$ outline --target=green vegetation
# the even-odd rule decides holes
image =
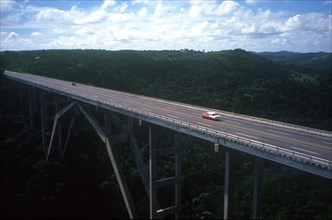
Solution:
[[[263,52],[259,53],[259,54],[272,60],[278,62],[280,62],[288,64],[293,64],[315,70],[320,71],[331,72],[332,70],[332,54],[330,53],[321,52],[315,53],[298,53],[287,51],[281,51],[279,52]]]
[[[21,72],[25,72],[146,95],[276,120],[332,131],[332,72],[328,70],[319,70],[291,64],[276,63],[260,55],[238,49],[234,50],[207,53],[189,50],[173,51],[115,51],[93,50],[51,50],[14,52],[8,51],[1,52],[0,68]],[[30,128],[27,116],[19,113],[17,88],[15,83],[2,77],[0,78],[1,94],[0,106],[1,114],[0,127],[4,128],[0,135],[0,174],[2,184],[0,190],[0,217],[29,218],[48,218],[52,217],[67,218],[127,218],[126,210],[105,148],[91,127],[82,118],[77,120],[65,160],[61,162],[55,159],[45,163],[42,151],[40,130]],[[264,160],[263,205],[263,218],[284,219],[332,219],[332,182],[325,179]],[[212,144],[187,136],[181,136],[184,156],[183,167],[183,218],[222,218],[223,206],[223,186],[224,152],[214,153]],[[236,176],[234,192],[235,218],[250,218],[251,212],[253,180],[253,158],[249,155],[238,153],[236,163]],[[129,146],[121,145],[118,149],[140,217],[148,218],[148,200],[131,156]],[[162,147],[172,144],[172,132],[161,128],[158,131],[158,142]],[[136,135],[144,156],[148,155],[146,130],[136,129]],[[159,175],[165,175],[174,169],[167,159],[160,164]],[[169,188],[161,192],[163,204],[168,202]]]
[[[152,96],[229,111],[293,123],[332,131],[332,101],[331,72],[320,72],[298,66],[275,63],[256,54],[237,49],[228,51],[206,53],[188,50],[178,51],[115,51],[93,50],[53,50],[14,52],[1,52],[1,68],[21,72],[27,72],[66,80],[79,82],[114,89]]]

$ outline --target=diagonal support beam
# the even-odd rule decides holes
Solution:
[[[96,131],[101,139],[103,140],[106,145],[106,146],[116,177],[120,187],[121,192],[125,202],[129,216],[132,219],[137,218],[137,216],[132,198],[129,191],[123,172],[120,165],[120,162],[117,155],[116,150],[113,145],[112,146],[109,139],[107,136],[101,128],[93,118],[78,104],[78,106],[81,111],[88,120],[89,122]]]
[[[109,138],[106,134],[98,124],[96,120],[85,111],[80,104],[76,102],[73,102],[67,106],[56,113],[53,127],[52,134],[47,154],[46,161],[48,160],[50,151],[52,146],[59,119],[69,112],[73,107],[77,106],[93,128],[94,128],[98,135],[106,145],[107,150],[119,185],[126,207],[130,218],[132,219],[137,218],[136,210],[125,179],[124,174],[121,168],[116,151],[114,147],[110,142]],[[70,133],[69,131],[66,142],[67,144]],[[70,131],[73,123],[73,119],[70,126]]]
[[[128,135],[128,139],[131,152],[134,157],[135,162],[138,169],[139,173],[147,194],[150,199],[150,190],[149,173],[148,169],[145,164],[143,158],[142,152],[141,152],[135,136],[133,132],[133,122],[132,118],[129,118],[127,127],[115,114],[111,114],[111,119],[114,125],[123,133],[127,133]],[[158,201],[155,201],[156,210],[157,209],[159,209],[160,205]]]
[[[148,170],[144,162],[142,154],[140,150],[136,139],[134,135],[132,129],[133,131],[132,118],[128,123],[128,127],[117,117],[113,114],[112,115],[112,121],[113,123],[121,132],[128,133],[128,137],[129,141],[130,149],[133,155],[143,183],[147,194],[149,196],[150,191],[149,190],[149,175]]]
[[[73,117],[70,122],[70,123],[67,136],[66,139],[65,144],[61,152],[61,159],[65,158],[64,157],[65,152],[67,148],[71,133],[74,123],[75,119]]]
[[[58,124],[58,120],[68,112],[72,108],[77,104],[76,102],[72,102],[72,103],[68,105],[62,109],[57,112],[55,116],[52,132],[51,138],[50,141],[46,158],[46,161],[48,161],[49,156],[51,148],[52,148],[53,143],[54,139],[54,135],[55,135]]]

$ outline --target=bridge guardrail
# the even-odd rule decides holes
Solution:
[[[216,137],[230,141],[236,142],[240,142],[246,145],[246,146],[253,147],[257,149],[268,151],[271,153],[295,159],[299,161],[307,162],[311,164],[332,170],[332,161],[327,160],[295,151],[292,151],[284,148],[269,144],[253,140],[235,135],[212,129],[208,128],[198,125],[193,125],[189,123],[173,118],[171,119],[168,117],[145,111],[141,110],[131,107],[119,104],[115,104],[106,100],[100,100],[96,97],[94,100],[104,104],[143,116],[152,118],[163,121],[167,123],[175,124],[184,128],[190,129],[204,134],[208,134]]]
[[[264,119],[252,116],[244,115],[236,113],[224,111],[216,109],[202,107],[189,104],[186,104],[174,101],[169,101],[177,105],[182,106],[188,107],[194,109],[204,112],[208,111],[212,111],[217,112],[228,117],[259,123],[277,127],[285,128],[298,131],[309,133],[313,134],[332,138],[332,133],[329,133],[325,131],[322,131],[318,129],[306,127],[298,125],[290,124],[285,122],[281,122],[267,119]],[[162,101],[160,102],[165,102],[164,100],[156,98],[146,97],[148,99]]]

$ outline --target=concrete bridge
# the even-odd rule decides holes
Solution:
[[[60,157],[64,156],[74,123],[74,115],[80,112],[90,123],[106,146],[130,218],[136,218],[137,214],[132,199],[116,150],[115,145],[121,143],[128,143],[145,187],[150,203],[150,219],[161,218],[167,215],[174,214],[175,218],[181,218],[182,194],[181,174],[182,154],[180,133],[192,136],[212,142],[215,151],[225,150],[224,215],[225,219],[232,217],[233,152],[239,151],[255,156],[253,200],[253,218],[261,215],[262,178],[263,160],[266,159],[332,180],[332,133],[326,131],[238,114],[197,106],[127,93],[34,75],[9,71],[5,71],[4,76],[19,83],[21,109],[23,106],[23,90],[27,88],[29,101],[30,126],[35,127],[38,120],[41,125],[45,158],[48,160],[53,148],[57,147]],[[149,147],[149,167],[146,166],[135,136],[133,131],[135,125],[148,127]],[[174,146],[157,150],[154,129],[157,125],[174,131]],[[157,171],[157,160],[168,155],[174,155],[175,170],[174,175],[166,178],[159,178]],[[174,186],[174,203],[168,207],[160,207],[157,197],[157,189],[166,186]],[[203,119],[200,115],[207,111],[215,111],[221,114],[223,118],[220,122]],[[99,111],[103,113],[103,119],[99,120],[85,109],[85,105],[94,106]],[[59,108],[59,97],[65,97],[68,101],[66,106]],[[50,110],[47,103],[50,99],[54,100],[53,115],[49,115]],[[64,130],[62,125],[64,116],[69,116],[68,128]],[[48,121],[52,116],[53,125],[51,130]],[[126,121],[121,120],[118,115],[126,117]],[[112,126],[117,128],[117,132],[111,130]]]

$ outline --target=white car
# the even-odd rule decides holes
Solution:
[[[217,121],[221,121],[222,120],[222,116],[219,114],[218,113],[209,111],[210,112],[203,113],[202,116],[203,118]]]

